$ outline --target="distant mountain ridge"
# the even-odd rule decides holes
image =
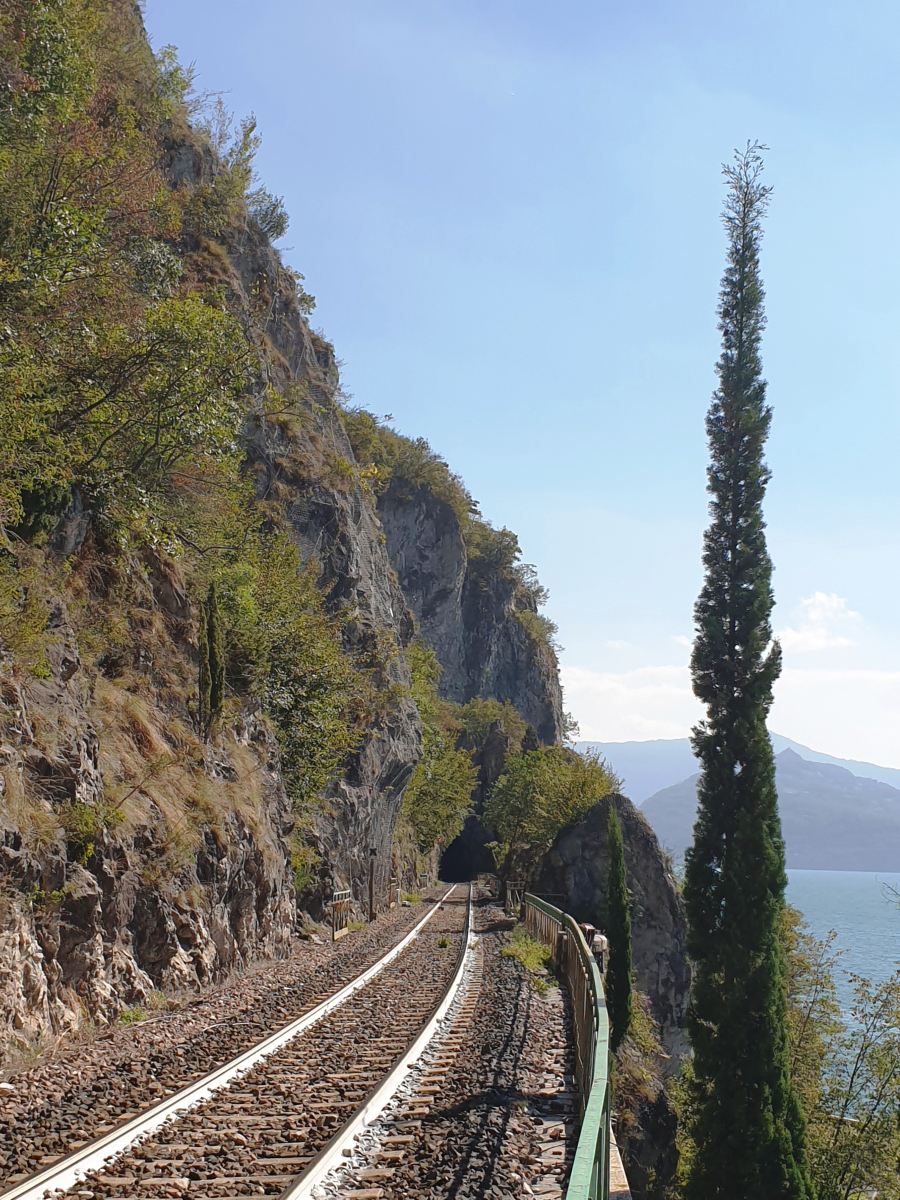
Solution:
[[[878,780],[860,777],[835,764],[807,761],[788,747],[776,755],[776,779],[788,867],[813,870],[898,871],[900,867],[900,790]],[[696,787],[700,774],[696,774],[655,794],[640,805],[662,845],[680,859],[691,841],[697,803]]]
[[[578,742],[578,749],[592,748],[599,751],[623,781],[623,792],[638,805],[662,789],[683,781],[698,770],[699,764],[694,756],[688,738],[681,739],[619,742]],[[813,750],[775,732],[770,734],[776,755],[788,748],[806,761],[830,764],[844,769],[857,777],[878,780],[900,790],[900,770],[859,761],[842,759]]]
[[[852,760],[844,760],[813,750],[774,732],[771,736],[776,755],[776,776],[788,868],[823,870],[900,871],[900,770]],[[648,818],[661,844],[680,860],[691,841],[697,801],[698,764],[687,739],[640,742],[579,743],[579,748],[597,749],[623,781],[622,789]]]

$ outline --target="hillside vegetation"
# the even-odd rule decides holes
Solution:
[[[154,59],[128,8],[57,1],[6,5],[2,19],[4,91],[0,122],[0,373],[0,515],[5,533],[0,568],[0,635],[13,676],[48,676],[48,622],[61,601],[92,689],[102,680],[167,714],[131,772],[122,759],[109,776],[107,793],[129,795],[132,809],[146,790],[133,774],[171,779],[248,706],[265,710],[281,738],[287,790],[298,809],[309,802],[358,744],[374,710],[391,703],[381,660],[389,649],[370,643],[348,648],[340,615],[328,609],[314,560],[302,561],[279,505],[260,502],[244,439],[248,412],[262,422],[310,426],[311,406],[301,391],[280,395],[260,381],[266,347],[228,285],[228,253],[215,238],[238,224],[260,225],[275,200],[253,186],[252,158],[259,140],[251,119],[229,135],[227,118],[190,128],[190,80],[169,51]],[[197,689],[197,598],[212,594],[223,641],[225,687],[212,713],[202,714]],[[178,141],[191,146],[210,163],[209,178],[173,186],[163,167]],[[174,625],[146,608],[148,581],[155,573],[181,598]],[[121,822],[130,815],[125,800],[77,817],[82,826]],[[76,818],[55,806],[63,824]]]
[[[557,738],[562,714],[551,623],[538,611],[547,597],[510,531],[486,523],[462,483],[423,440],[404,439],[364,412],[344,407],[333,347],[308,325],[315,302],[272,245],[289,227],[285,206],[254,174],[259,135],[252,117],[235,122],[219,98],[199,96],[172,48],[152,54],[135,7],[126,0],[11,0],[0,7],[0,704],[0,950],[10,966],[0,1003],[0,1037],[27,1039],[114,1015],[159,989],[194,986],[259,955],[286,953],[300,906],[320,918],[332,887],[360,886],[375,848],[379,889],[396,873],[411,886],[458,833],[471,809],[479,748],[496,728],[527,730],[519,710],[539,713],[546,742]],[[496,678],[473,677],[459,702],[440,694],[444,664],[417,623],[391,562],[377,503],[388,487],[401,510],[413,493],[452,510],[464,538],[469,584],[466,637],[485,627]]]

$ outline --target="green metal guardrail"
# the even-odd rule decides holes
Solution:
[[[523,899],[525,925],[530,935],[550,946],[554,967],[567,981],[572,1002],[576,1045],[576,1082],[581,1103],[582,1119],[575,1157],[566,1193],[566,1200],[608,1200],[610,1192],[610,1098],[609,1075],[609,1027],[601,975],[581,929],[570,915],[527,892]]]

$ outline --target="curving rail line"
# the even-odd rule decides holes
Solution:
[[[415,927],[379,960],[325,1001],[226,1063],[113,1130],[0,1193],[1,1200],[32,1200],[88,1185],[93,1196],[129,1197],[136,1194],[151,1200],[182,1195],[233,1196],[235,1192],[277,1195],[283,1191],[294,1200],[308,1196],[365,1125],[374,1120],[401,1086],[449,1008],[460,985],[467,951],[472,947],[471,888],[461,934],[452,886]],[[427,924],[441,912],[444,929],[435,946],[450,948],[452,937],[461,939],[455,964],[420,937]],[[347,1108],[354,1110],[332,1137],[328,1136]],[[125,1161],[124,1175],[105,1173],[113,1159],[118,1170]]]

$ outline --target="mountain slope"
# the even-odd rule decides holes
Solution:
[[[579,749],[593,748],[605,757],[613,769],[623,780],[623,790],[637,805],[658,791],[681,782],[698,769],[688,738],[666,740],[615,742],[579,742]],[[816,751],[774,732],[770,735],[776,755],[789,748],[805,760],[838,766],[858,777],[877,780],[900,789],[900,769],[880,766],[856,760],[845,760]]]
[[[880,781],[858,777],[848,770],[829,763],[808,762],[788,747],[776,756],[776,775],[788,867],[821,870],[900,871],[900,790]],[[640,806],[663,845],[680,858],[691,839],[696,806],[696,785],[698,774],[659,791]]]
[[[332,890],[347,886],[364,896],[373,851],[379,902],[394,875],[413,885],[430,847],[413,837],[400,807],[427,740],[422,718],[443,665],[451,682],[461,665],[443,634],[461,628],[484,663],[464,677],[464,698],[498,697],[520,708],[550,742],[562,731],[561,696],[549,627],[537,611],[545,592],[521,563],[515,537],[462,508],[467,525],[465,611],[455,622],[420,622],[440,661],[432,666],[414,636],[419,582],[400,557],[425,548],[434,593],[455,594],[461,563],[433,552],[430,493],[453,476],[424,443],[395,439],[416,470],[420,504],[394,490],[392,516],[405,538],[390,540],[376,503],[380,477],[371,457],[356,455],[333,347],[308,324],[313,301],[273,246],[288,222],[280,200],[255,184],[252,159],[260,142],[251,117],[229,130],[228,117],[189,94],[190,76],[165,48],[154,58],[134,0],[9,0],[4,12],[0,101],[0,250],[4,281],[0,294],[0,733],[0,1048],[116,1021],[124,1006],[149,1005],[155,991],[186,992],[263,957],[288,955],[301,909],[319,918]]]

